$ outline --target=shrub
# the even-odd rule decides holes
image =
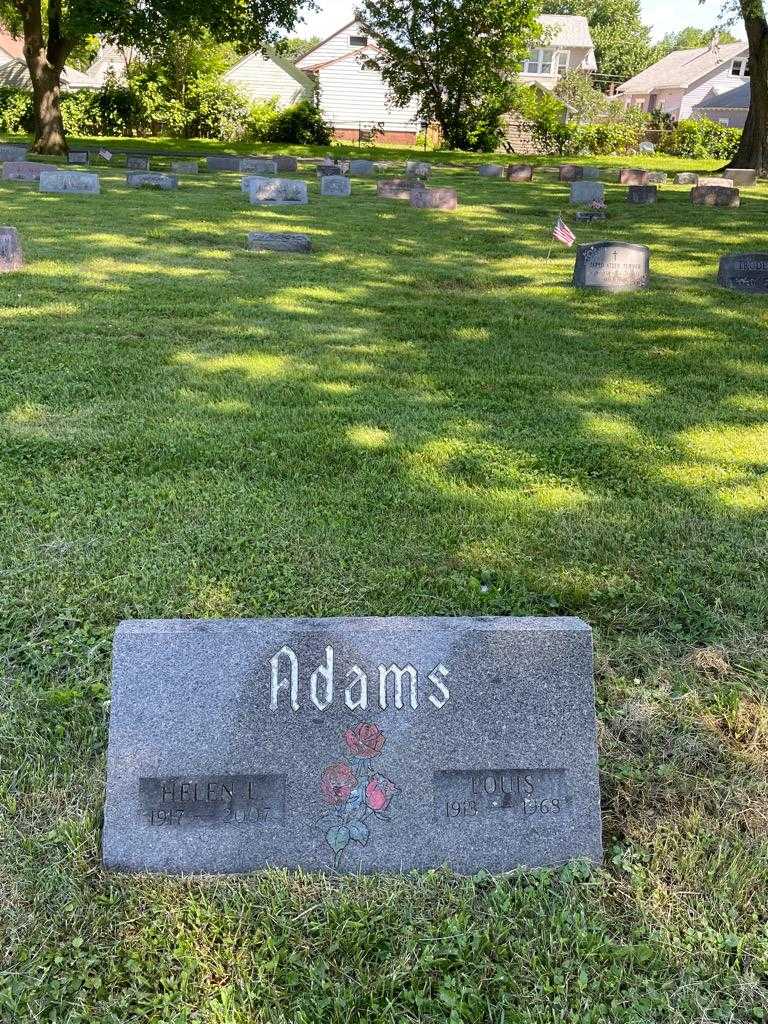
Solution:
[[[276,123],[280,113],[276,96],[269,100],[252,104],[249,110],[245,123],[245,129],[244,138],[255,141],[267,141],[273,133]]]
[[[197,79],[190,89],[187,98],[187,112],[186,133],[190,136],[202,138],[212,138],[228,142],[236,141],[244,137],[248,123],[250,103],[235,86],[210,77]]]
[[[34,112],[31,94],[14,88],[0,88],[0,130],[5,133],[12,134],[24,134],[32,131],[34,124]]]
[[[303,144],[330,145],[332,135],[331,127],[326,123],[317,107],[305,100],[288,107],[278,113],[265,141]]]
[[[673,130],[663,135],[658,147],[660,151],[672,155],[689,158],[707,158],[729,160],[737,151],[741,135],[740,129],[726,127],[708,119],[686,120],[679,122]]]

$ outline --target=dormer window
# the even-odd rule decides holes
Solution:
[[[748,59],[737,59],[732,62],[731,71],[731,75],[738,77],[750,77],[750,71]]]
[[[368,44],[368,40],[367,36],[357,35],[351,35],[349,38],[349,45],[352,47],[366,47]]]
[[[524,63],[522,72],[532,75],[551,75],[556,73],[561,75],[567,73],[569,62],[569,51],[559,51],[549,48],[538,48],[530,51],[529,58]]]

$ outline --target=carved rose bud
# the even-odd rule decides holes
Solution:
[[[366,804],[373,811],[377,813],[386,810],[390,803],[393,796],[397,789],[396,785],[390,779],[378,774],[371,777],[366,787]]]
[[[368,723],[359,725],[352,729],[348,729],[343,736],[350,752],[354,755],[363,758],[371,758],[380,754],[385,742],[385,736],[376,725]]]
[[[332,805],[339,805],[346,802],[358,782],[351,768],[345,762],[328,766],[322,773],[320,787],[326,802]]]

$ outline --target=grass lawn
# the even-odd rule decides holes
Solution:
[[[715,282],[719,254],[766,248],[768,186],[745,190],[740,210],[692,208],[685,188],[664,188],[657,208],[629,207],[618,185],[607,185],[610,222],[576,229],[581,242],[608,236],[651,245],[653,282],[648,292],[613,297],[570,288],[574,253],[558,246],[546,260],[553,219],[567,204],[567,185],[486,181],[466,169],[441,169],[434,181],[460,189],[456,214],[418,211],[376,198],[373,182],[355,180],[353,200],[320,199],[315,182],[307,208],[250,208],[234,174],[201,175],[170,194],[128,190],[121,170],[103,169],[101,196],[39,195],[33,183],[0,182],[1,221],[21,229],[28,266],[0,285],[0,1021],[81,1024],[563,1024],[742,1024],[768,1021],[768,656],[768,299],[725,292]],[[234,880],[135,878],[104,874],[99,864],[111,640],[116,623],[125,617],[440,614],[579,614],[595,627],[606,867],[463,879],[441,872],[409,877],[332,879],[274,872]],[[248,229],[304,231],[314,238],[313,256],[246,253]]]

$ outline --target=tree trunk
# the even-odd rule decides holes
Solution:
[[[32,148],[34,152],[49,155],[64,155],[68,152],[60,106],[60,83],[61,69],[50,65],[45,56],[41,56],[30,65],[30,74],[32,79],[35,125],[35,139]]]
[[[738,151],[728,165],[734,167],[753,168],[763,175],[768,175],[768,25],[762,5],[751,0],[741,0],[741,4],[749,46],[751,97],[749,110]]]

